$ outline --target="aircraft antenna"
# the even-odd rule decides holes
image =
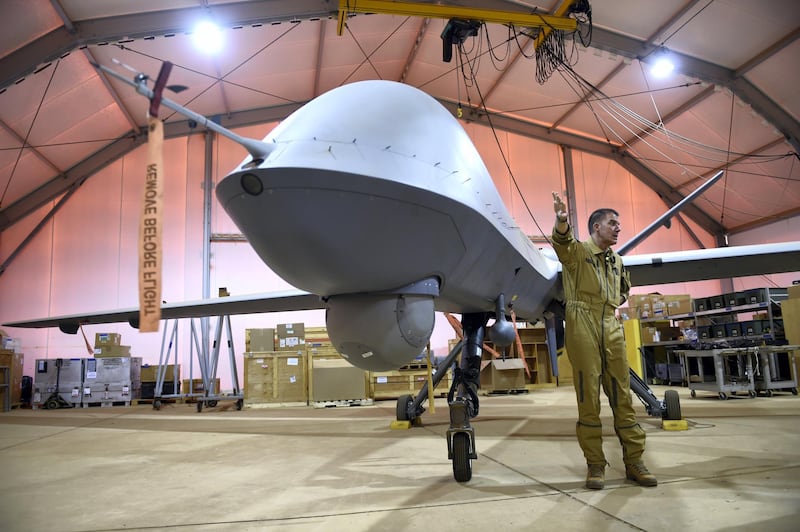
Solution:
[[[254,160],[247,164],[256,166],[265,160],[275,149],[276,145],[241,136],[199,114],[192,111],[166,98],[161,98],[160,104],[181,114],[200,125],[217,133],[235,142],[245,148]],[[156,93],[148,87],[147,82],[149,78],[146,74],[138,72],[132,81],[115,71],[96,63],[91,63],[94,67],[119,80],[135,88],[137,92],[152,101]],[[128,65],[122,65],[129,69]]]

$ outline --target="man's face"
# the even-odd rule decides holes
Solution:
[[[605,249],[616,244],[621,228],[618,217],[612,213],[608,213],[599,223],[595,223],[596,233],[595,241],[600,248]]]

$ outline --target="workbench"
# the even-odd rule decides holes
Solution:
[[[717,393],[720,399],[724,400],[740,392],[746,393],[751,397],[757,397],[754,375],[757,357],[757,347],[742,347],[740,348],[731,348],[700,350],[676,350],[675,352],[679,357],[688,381],[691,397],[696,397],[696,391],[707,391]]]
[[[755,379],[755,388],[757,393],[764,393],[767,397],[772,396],[773,391],[788,391],[797,396],[797,370],[794,352],[800,350],[800,345],[785,345],[781,346],[771,345],[757,347],[758,364]]]

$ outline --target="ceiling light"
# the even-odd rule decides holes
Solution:
[[[192,35],[193,42],[198,49],[209,54],[213,54],[217,52],[221,49],[223,42],[223,38],[221,30],[217,25],[210,21],[204,20],[199,23],[195,28]]]
[[[650,70],[651,74],[657,78],[664,78],[671,74],[675,68],[675,66],[669,54],[665,49],[655,54],[653,61],[652,61]]]

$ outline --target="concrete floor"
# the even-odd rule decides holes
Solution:
[[[617,531],[628,530],[800,530],[800,397],[782,393],[771,397],[719,399],[702,391],[692,400],[687,389],[678,387],[684,416],[689,420],[689,431],[665,431],[639,407],[640,422],[648,434],[647,464],[660,481],[657,488],[643,488],[625,480],[619,445],[607,416],[605,447],[611,466],[602,492],[584,489],[585,466],[574,436],[575,407],[572,387],[538,390],[526,395],[482,397],[481,415],[474,421],[479,457],[473,464],[473,479],[467,483],[455,483],[446,453],[447,409],[445,399],[436,399],[436,414],[425,413],[423,426],[401,431],[388,428],[395,415],[395,401],[376,402],[374,406],[329,408],[291,407],[236,411],[228,401],[198,414],[193,404],[170,404],[155,412],[150,405],[66,410],[17,410],[0,414],[0,531],[189,530],[207,531],[292,530],[304,531],[503,530]],[[666,388],[655,386],[659,398]]]

